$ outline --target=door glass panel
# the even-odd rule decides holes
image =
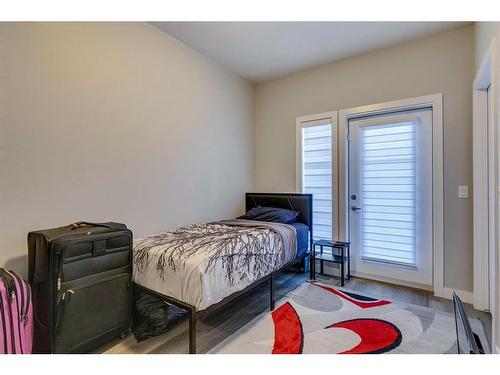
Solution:
[[[416,189],[415,174],[415,122],[402,122],[396,124],[362,127],[360,134],[361,153],[360,158],[362,193],[363,197],[361,213],[361,227],[362,255],[363,259],[402,264],[415,266],[416,262],[415,246],[416,222],[415,193]]]

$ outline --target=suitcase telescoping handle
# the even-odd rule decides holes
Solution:
[[[100,223],[95,223],[83,221],[79,221],[72,224],[70,225],[72,226],[71,230],[77,229],[81,227],[87,226],[98,227],[102,227],[111,229],[112,227],[108,225]]]

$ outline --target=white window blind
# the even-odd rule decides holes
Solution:
[[[322,239],[332,240],[332,223],[333,219],[332,214],[332,125],[330,120],[317,120],[319,121],[310,122],[302,128],[302,189],[304,193],[309,193],[313,194],[313,235],[315,240]]]
[[[365,127],[361,129],[362,207],[362,258],[370,260],[416,266],[415,240],[416,236],[416,191],[415,168],[416,161],[415,140],[415,124],[411,122],[404,122],[395,124]]]

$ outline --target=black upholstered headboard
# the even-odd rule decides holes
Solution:
[[[303,223],[308,226],[312,238],[313,219],[312,215],[313,209],[312,194],[284,193],[246,193],[246,211],[258,206],[282,208],[294,210],[301,212],[297,220],[298,222]]]

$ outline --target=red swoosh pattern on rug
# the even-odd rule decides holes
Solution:
[[[302,324],[297,313],[290,303],[287,302],[272,312],[272,318],[273,318],[275,334],[274,343],[272,354],[301,354],[303,349],[304,336],[303,335]]]
[[[313,282],[312,284],[323,289],[328,291],[348,301],[349,302],[354,304],[361,308],[368,308],[390,304],[392,302],[385,300],[380,300],[369,297],[364,296],[349,292],[342,291],[326,286],[319,284]]]
[[[376,319],[353,319],[341,322],[335,323],[330,326],[325,328],[343,328],[351,330],[361,338],[361,342],[355,347],[339,354],[380,354],[391,350],[399,346],[402,340],[402,335],[399,329],[393,324],[384,320]]]

